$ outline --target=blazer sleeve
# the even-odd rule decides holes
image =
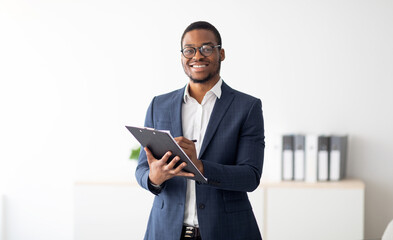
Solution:
[[[219,189],[234,191],[245,191],[250,192],[254,190],[258,187],[262,173],[265,143],[264,138],[264,123],[262,113],[262,102],[257,98],[250,108],[245,121],[243,125],[240,129],[239,140],[237,146],[237,156],[224,156],[227,157],[235,157],[233,165],[225,165],[214,161],[202,160],[204,167],[204,174],[208,179],[208,184]],[[218,146],[221,147],[232,147],[230,146]]]
[[[143,147],[141,147],[141,151],[139,156],[138,163],[135,173],[135,175],[136,179],[140,186],[151,192],[156,195],[160,193],[164,187],[165,183],[162,184],[160,188],[156,188],[150,184],[149,177],[148,179],[149,173],[149,166],[147,160],[146,152],[144,151]],[[146,115],[144,127],[154,128],[153,114],[153,110],[155,98],[153,98],[153,99],[149,106]]]

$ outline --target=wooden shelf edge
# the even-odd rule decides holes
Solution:
[[[74,186],[87,186],[85,185],[94,186],[103,186],[101,185],[110,186],[139,186],[137,182],[135,181],[124,182],[122,181],[76,181],[75,183],[74,181]]]
[[[265,188],[347,188],[364,189],[365,185],[363,181],[355,179],[346,179],[338,181],[314,182],[292,181],[270,182],[262,182],[260,186],[260,187]]]
[[[355,179],[344,179],[346,180],[337,181],[315,182],[286,181],[276,182],[261,182],[259,188],[336,188],[334,189],[341,188],[345,188],[364,189],[365,185],[363,181]],[[76,186],[84,186],[88,185],[93,186],[103,185],[108,186],[139,186],[136,181],[122,182],[124,181],[77,181],[73,183]]]

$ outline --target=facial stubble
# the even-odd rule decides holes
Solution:
[[[221,59],[217,60],[219,61],[218,63],[218,67],[216,71],[212,73],[209,73],[205,78],[200,80],[198,79],[193,78],[191,73],[188,75],[186,71],[185,72],[193,83],[197,83],[202,84],[207,82],[211,80],[215,75],[220,73],[221,63]],[[184,71],[185,69],[183,65]]]

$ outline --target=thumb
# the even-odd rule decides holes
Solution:
[[[146,147],[144,149],[146,153],[147,159],[149,166],[150,166],[153,161],[156,160],[150,150]]]

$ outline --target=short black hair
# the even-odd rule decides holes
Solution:
[[[192,30],[201,29],[207,30],[213,32],[214,36],[215,35],[217,42],[218,45],[220,45],[219,49],[220,48],[222,47],[222,42],[220,34],[216,28],[213,25],[208,22],[204,21],[196,21],[198,22],[191,23],[184,31],[181,38],[181,47],[182,49],[182,44],[184,37],[186,33],[192,31]]]

